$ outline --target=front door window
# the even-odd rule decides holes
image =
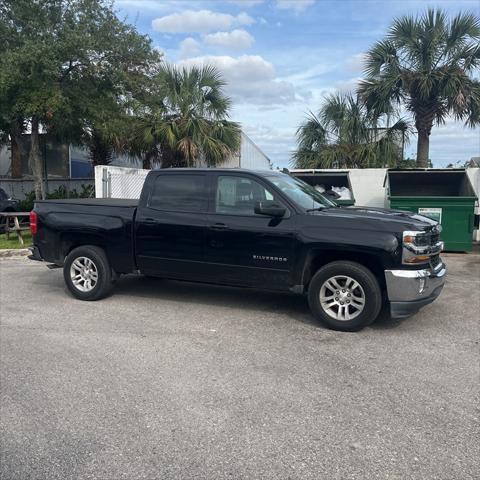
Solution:
[[[247,177],[233,176],[219,176],[217,186],[215,206],[215,212],[220,214],[250,216],[256,216],[254,210],[256,202],[268,200],[274,200],[274,195],[268,190],[256,181]]]

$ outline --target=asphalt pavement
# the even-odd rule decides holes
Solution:
[[[45,265],[24,259],[0,259],[0,479],[5,480],[40,479],[156,480],[185,479],[423,479],[466,480],[479,478],[480,293],[480,255],[446,255],[450,272],[442,297],[411,318],[401,321],[383,319],[357,334],[331,331],[313,321],[303,297],[150,279],[134,276],[122,277],[111,298],[92,303],[75,300],[65,292],[61,270],[48,270]]]

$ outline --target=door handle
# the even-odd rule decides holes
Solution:
[[[153,224],[158,223],[152,218],[146,218],[142,220],[142,223],[149,224]]]
[[[220,231],[224,230],[228,230],[229,228],[226,224],[222,223],[216,223],[209,227],[213,230]]]

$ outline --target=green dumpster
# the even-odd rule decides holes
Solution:
[[[355,200],[350,180],[348,171],[329,171],[313,169],[295,169],[289,171],[289,173],[307,183],[325,194],[327,198],[333,201],[338,205],[345,206],[351,206],[355,204]],[[339,198],[335,198],[331,192],[334,192],[338,195],[342,196]],[[325,193],[321,191],[325,189]]]
[[[477,198],[468,177],[464,169],[415,169],[407,170],[391,169],[387,171],[385,182],[386,194],[392,209],[408,210],[431,218],[438,221],[442,226],[441,238],[445,243],[445,251],[471,251],[474,225],[474,211]]]

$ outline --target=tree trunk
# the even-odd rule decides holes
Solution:
[[[93,166],[104,165],[109,165],[112,160],[112,148],[99,132],[94,130],[92,136],[90,147],[90,158]]]
[[[153,155],[149,152],[147,152],[144,157],[143,160],[142,165],[143,169],[151,169],[152,167],[152,157]]]
[[[419,168],[428,168],[429,164],[429,138],[430,136],[434,118],[434,111],[426,107],[417,112],[415,122],[418,136],[417,143],[417,151],[416,166]]]
[[[45,199],[44,172],[44,165],[40,150],[39,137],[39,122],[38,118],[34,116],[31,121],[31,143],[29,157],[29,165],[33,173],[34,179],[34,187],[36,199]]]
[[[429,160],[429,134],[423,131],[424,132],[418,131],[417,149],[416,166],[419,168],[428,168]]]
[[[21,178],[22,176],[21,148],[20,147],[20,135],[17,130],[16,125],[12,125],[10,134],[11,140],[11,174],[12,178]]]

